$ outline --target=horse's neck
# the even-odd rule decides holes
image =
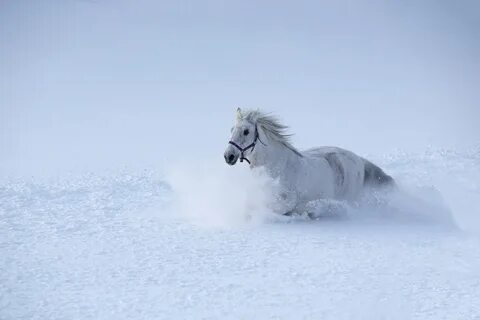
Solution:
[[[281,143],[277,141],[270,140],[264,134],[260,133],[260,137],[261,141],[265,142],[265,146],[261,143],[257,143],[257,144],[251,158],[251,168],[260,167],[264,167],[269,174],[274,178],[276,178],[285,172],[286,166],[290,163],[292,163],[291,159],[296,156],[293,151],[289,149]]]

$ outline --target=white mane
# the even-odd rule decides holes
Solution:
[[[247,111],[242,111],[241,115],[242,119],[245,119],[261,127],[269,139],[279,142],[287,148],[291,150],[296,154],[302,158],[302,154],[291,144],[290,139],[292,135],[287,133],[288,126],[281,124],[279,120],[274,116],[270,114],[264,113],[258,110],[245,110]]]

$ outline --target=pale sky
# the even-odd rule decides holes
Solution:
[[[0,0],[0,174],[11,176],[57,174],[69,171],[104,170],[125,167],[162,167],[162,163],[179,160],[214,159],[221,163],[237,106],[263,109],[275,113],[291,127],[295,145],[302,148],[324,145],[338,145],[362,154],[385,154],[397,149],[419,152],[429,147],[461,147],[480,142],[480,5],[475,1],[152,1],[83,0],[43,1]]]

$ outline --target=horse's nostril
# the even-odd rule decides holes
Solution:
[[[234,156],[232,153],[230,156],[229,154],[228,161],[231,162],[234,160]]]

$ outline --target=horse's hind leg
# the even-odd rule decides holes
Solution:
[[[322,199],[320,200],[312,201],[307,204],[306,209],[306,213],[308,217],[314,220],[322,219],[327,218],[334,218],[336,219],[344,217],[348,214],[348,205],[343,201],[339,201],[331,199]]]

